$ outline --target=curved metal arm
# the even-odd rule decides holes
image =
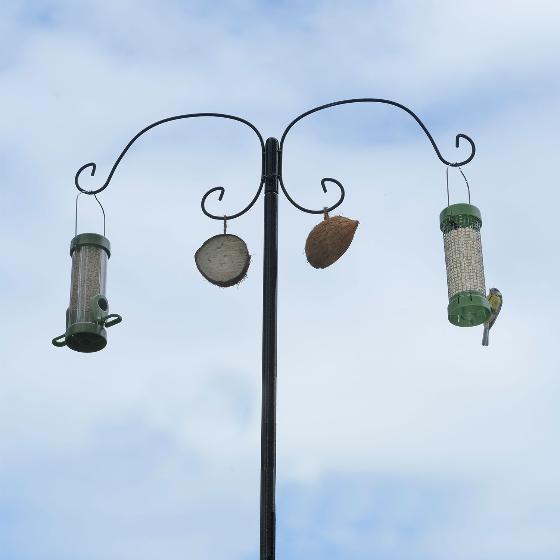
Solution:
[[[287,191],[284,185],[282,176],[280,173],[279,178],[281,188],[284,194],[293,206],[304,212],[314,214],[321,214],[330,212],[342,204],[345,197],[345,190],[341,182],[333,178],[325,178],[321,179],[322,192],[327,193],[326,182],[331,182],[337,185],[340,191],[340,196],[337,202],[329,207],[325,207],[320,210],[312,210],[301,206],[293,200]]]
[[[284,143],[287,135],[294,125],[307,116],[316,112],[329,108],[341,105],[357,103],[380,103],[394,106],[403,110],[413,117],[422,129],[428,138],[439,160],[447,166],[458,167],[465,165],[471,161],[475,156],[476,148],[472,139],[467,135],[460,133],[456,135],[455,142],[456,148],[459,148],[461,137],[469,143],[471,150],[470,156],[463,161],[454,163],[450,162],[443,157],[436,143],[427,128],[418,116],[411,110],[400,103],[389,100],[377,98],[358,98],[338,101],[316,107],[300,115],[289,123],[283,133],[280,142],[281,161],[280,162],[280,185],[285,195],[292,204],[299,209],[305,212],[313,214],[320,214],[324,212],[324,209],[316,210],[312,210],[301,206],[294,201],[288,193],[284,185],[282,178],[282,164]],[[333,179],[325,178],[321,182],[324,192],[326,192],[324,181],[331,181],[338,185],[341,191],[340,199],[333,205],[327,208],[328,212],[339,206],[344,199],[345,194],[343,186],[339,181]]]
[[[80,176],[86,169],[91,168],[90,176],[94,176],[96,172],[97,166],[95,162],[88,163],[79,168],[75,176],[75,186],[82,193],[90,195],[95,195],[106,189],[110,182],[119,164],[135,141],[148,131],[162,124],[183,119],[201,117],[214,117],[232,120],[243,123],[252,129],[257,136],[261,146],[261,174],[260,183],[256,194],[250,203],[244,209],[237,213],[226,217],[226,219],[233,219],[240,216],[246,212],[254,205],[262,190],[264,182],[264,141],[262,136],[257,128],[253,124],[246,120],[232,115],[219,113],[193,113],[191,114],[179,115],[160,120],[149,125],[136,134],[125,147],[114,163],[104,184],[100,188],[87,190],[80,185]],[[221,191],[218,200],[221,201],[225,192],[224,187],[215,187],[206,192],[202,199],[201,204],[202,210],[204,214],[213,219],[220,220],[224,220],[224,215],[215,215],[207,211],[205,207],[205,203],[208,196],[215,191]]]

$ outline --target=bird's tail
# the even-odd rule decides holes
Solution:
[[[488,346],[489,344],[489,332],[490,328],[488,323],[485,323],[484,325],[484,329],[482,341],[482,345],[484,346]]]

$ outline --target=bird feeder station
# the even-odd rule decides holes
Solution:
[[[70,249],[70,255],[72,260],[71,275],[70,302],[66,314],[66,333],[52,340],[53,345],[60,347],[67,346],[74,351],[88,353],[95,352],[103,349],[107,343],[106,329],[122,321],[122,317],[117,314],[109,314],[109,306],[106,294],[106,279],[107,263],[111,253],[110,242],[104,235],[93,233],[82,233],[77,235],[71,240]]]
[[[452,324],[463,327],[477,326],[487,321],[490,317],[491,312],[486,293],[480,230],[482,225],[481,214],[478,208],[470,204],[461,203],[448,206],[440,213],[440,228],[443,233],[449,302],[448,309],[448,319]]]
[[[413,118],[428,138],[438,159],[445,165],[447,181],[447,206],[440,214],[440,227],[443,234],[449,298],[448,317],[452,324],[465,327],[486,323],[485,340],[502,303],[498,290],[491,290],[492,313],[486,294],[480,231],[482,223],[480,211],[470,204],[470,188],[461,168],[474,158],[476,150],[475,143],[468,135],[461,133],[455,136],[455,147],[471,147],[464,160],[452,162],[445,159],[425,124],[411,109],[393,100],[369,97],[338,100],[308,110],[289,122],[279,139],[270,137],[265,140],[255,124],[231,114],[203,112],[176,115],[159,120],[146,126],[129,141],[116,159],[105,181],[92,190],[82,186],[82,176],[95,176],[97,165],[93,162],[82,165],[75,174],[74,183],[80,193],[95,196],[108,188],[118,166],[135,142],[149,131],[164,124],[192,118],[207,117],[225,119],[249,127],[259,140],[261,166],[258,187],[250,202],[240,211],[227,215],[210,212],[205,204],[211,194],[221,202],[226,188],[219,186],[211,188],[203,195],[200,204],[203,214],[224,224],[223,233],[207,239],[194,255],[196,266],[204,278],[213,284],[224,288],[236,285],[245,278],[251,261],[247,244],[240,237],[227,233],[227,222],[245,215],[263,198],[264,233],[262,263],[262,382],[260,492],[260,560],[275,559],[276,533],[276,452],[278,301],[278,239],[279,227],[278,214],[279,200],[283,195],[289,203],[300,211],[312,215],[323,215],[324,219],[311,230],[305,244],[305,254],[310,265],[317,269],[325,269],[339,260],[349,248],[358,226],[358,221],[341,216],[328,216],[345,200],[345,187],[337,179],[325,177],[320,181],[323,192],[327,193],[327,182],[338,189],[339,199],[324,209],[303,207],[290,195],[283,178],[287,136],[301,120],[320,111],[349,104],[375,103],[398,108]],[[70,304],[66,314],[66,333],[52,341],[55,346],[67,346],[78,352],[96,352],[107,345],[106,328],[122,321],[120,315],[110,315],[106,292],[106,270],[111,251],[106,234],[83,233],[78,236],[77,225],[70,249],[72,265]],[[449,205],[449,168],[457,168],[465,180],[469,195],[468,203]],[[184,312],[176,310],[177,322],[184,318]],[[407,228],[411,220],[401,219],[402,227]],[[178,301],[187,297],[181,293]]]

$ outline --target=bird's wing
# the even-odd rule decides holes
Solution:
[[[501,310],[502,304],[502,298],[500,298],[498,304],[497,308],[492,313],[490,319],[488,323],[490,328],[492,327],[495,321]]]

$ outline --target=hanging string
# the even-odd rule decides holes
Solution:
[[[328,208],[329,207],[324,207],[323,211],[324,219],[325,220],[329,219]]]
[[[227,229],[227,215],[224,215],[224,222],[223,231],[224,235],[226,235]]]

